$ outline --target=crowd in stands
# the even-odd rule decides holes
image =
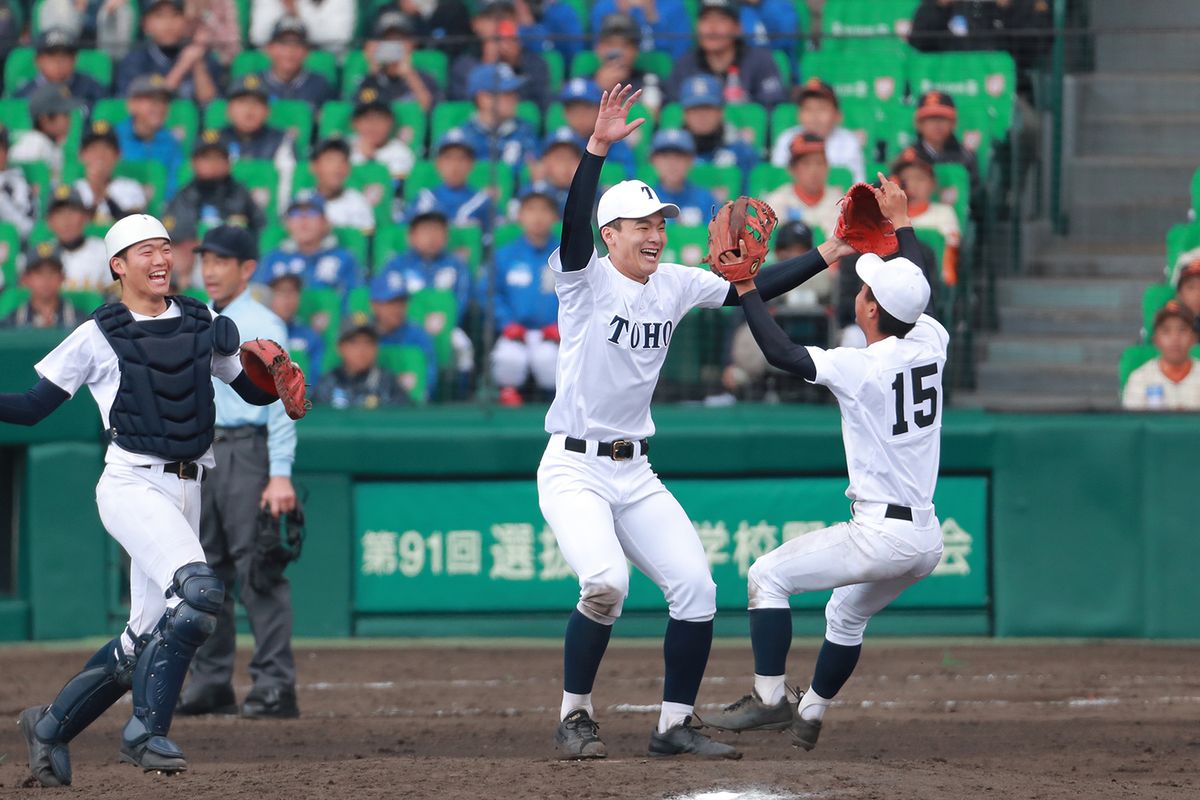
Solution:
[[[1013,57],[1001,52],[962,65],[979,79],[956,95],[958,73],[905,43],[905,31],[922,32],[925,50],[951,50],[961,22],[936,16],[954,3],[887,0],[871,11],[886,27],[846,28],[847,38],[815,42],[812,11],[854,8],[851,3],[780,0],[515,0],[351,2],[332,0],[0,0],[0,45],[5,63],[0,138],[0,313],[7,327],[72,327],[113,288],[104,260],[103,231],[116,219],[139,210],[160,215],[173,236],[176,290],[204,298],[192,251],[206,230],[223,223],[249,228],[261,245],[254,288],[289,326],[289,347],[313,377],[316,401],[338,407],[369,407],[471,398],[481,384],[495,387],[506,405],[545,399],[554,389],[557,302],[547,272],[568,187],[593,126],[602,87],[626,81],[643,90],[636,112],[649,120],[636,136],[611,148],[601,184],[641,177],[683,210],[669,232],[669,260],[697,264],[713,206],[742,192],[764,197],[779,213],[778,256],[804,252],[833,230],[838,200],[849,185],[884,172],[899,178],[928,252],[934,282],[950,292],[958,282],[993,143],[1004,138],[1014,97]],[[853,343],[854,270],[845,265],[777,302],[778,314],[793,315],[813,344]],[[707,358],[718,390],[754,396],[768,374],[735,314],[716,318],[715,355]],[[1045,4],[1012,0],[1004,5],[1035,16]]]

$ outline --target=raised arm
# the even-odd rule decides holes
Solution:
[[[64,390],[46,378],[42,379],[25,393],[0,393],[0,422],[30,426],[37,424],[55,410],[69,398],[69,394]]]
[[[762,268],[754,280],[755,285],[763,300],[771,300],[788,292],[815,276],[844,256],[854,252],[852,248],[842,240],[831,237],[816,248],[800,256]],[[737,289],[732,285],[724,302],[725,306],[742,305]]]
[[[749,328],[769,364],[779,369],[799,375],[810,382],[816,378],[815,365],[805,346],[794,343],[780,327],[770,313],[760,290],[756,289],[753,280],[733,284],[733,288],[739,295]]]
[[[883,214],[892,224],[897,234],[900,255],[916,264],[924,272],[928,271],[924,259],[923,252],[913,230],[907,207],[907,196],[897,183],[888,179],[881,173],[877,173],[881,188],[871,188]]]

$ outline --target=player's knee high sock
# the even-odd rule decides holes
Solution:
[[[564,641],[564,693],[579,696],[590,695],[599,666],[604,655],[611,635],[612,626],[601,624],[589,619],[576,608],[568,620]],[[564,708],[564,716],[579,705],[575,704],[570,708]],[[568,705],[568,698],[564,698],[564,706]]]
[[[792,637],[792,622],[790,609],[761,608],[749,610],[750,628],[755,667],[755,690],[764,704],[775,705],[783,698],[785,690],[786,660]]]
[[[804,719],[820,720],[829,704],[850,677],[857,664],[861,650],[861,644],[850,646],[835,644],[826,639],[823,644],[818,656],[810,689],[801,700],[799,708],[800,714]]]
[[[660,732],[679,723],[692,712],[709,656],[713,633],[713,621],[689,622],[669,618],[664,643],[665,676],[663,698],[663,706],[659,727]]]

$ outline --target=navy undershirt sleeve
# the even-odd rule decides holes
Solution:
[[[69,394],[64,390],[46,378],[42,379],[25,393],[0,393],[0,422],[31,426],[39,422],[55,410],[69,398]]]
[[[912,227],[905,227],[896,230],[899,247],[899,255],[911,261],[920,268],[923,272],[927,273],[927,267],[924,261],[923,251]]]
[[[592,229],[592,213],[598,188],[601,169],[605,158],[585,151],[569,188],[564,210],[560,254],[563,271],[576,271],[585,268],[590,261],[595,245]]]
[[[278,397],[262,390],[247,375],[243,370],[229,385],[243,400],[252,405],[261,406],[266,406],[276,401]]]
[[[749,328],[768,362],[777,368],[800,376],[812,382],[816,376],[816,368],[806,347],[793,342],[779,326],[771,315],[760,292],[754,291],[741,296],[742,305]]]
[[[818,249],[814,248],[805,254],[762,268],[755,279],[755,284],[762,298],[767,301],[783,295],[825,270],[828,266]],[[743,304],[732,284],[723,305],[728,306],[735,306]]]

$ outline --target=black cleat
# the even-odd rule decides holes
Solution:
[[[585,709],[576,709],[568,714],[561,722],[555,734],[556,745],[562,752],[561,759],[566,760],[600,759],[606,757],[607,753],[605,745],[598,735],[598,725],[589,715]]]
[[[255,687],[247,696],[243,704],[241,712],[243,717],[251,719],[291,719],[299,717],[299,712],[295,690],[291,687],[283,687],[261,688]]]
[[[779,731],[786,730],[792,725],[794,707],[784,696],[776,705],[766,705],[756,693],[751,693],[718,711],[696,719],[701,725],[731,732],[756,731]]]
[[[72,779],[68,746],[64,743],[47,744],[36,736],[35,727],[47,710],[49,706],[35,706],[25,710],[19,715],[18,725],[27,743],[30,773],[44,787],[70,786]]]
[[[211,684],[209,685],[193,686],[189,685],[188,689],[181,694],[176,710],[177,714],[193,716],[215,714],[226,714],[231,715],[239,713],[233,687],[227,684]]]
[[[691,755],[704,758],[713,758],[740,759],[743,755],[732,746],[715,741],[700,732],[698,728],[691,725],[692,717],[688,716],[684,721],[661,734],[656,730],[651,734],[648,754],[652,757],[667,757],[681,755]]]
[[[821,721],[803,719],[797,714],[789,729],[793,746],[809,751],[813,750],[817,743],[822,725]]]
[[[167,737],[155,735],[133,745],[123,744],[120,751],[121,761],[140,767],[146,772],[161,772],[167,774],[172,774],[185,771],[188,765],[180,748]]]

